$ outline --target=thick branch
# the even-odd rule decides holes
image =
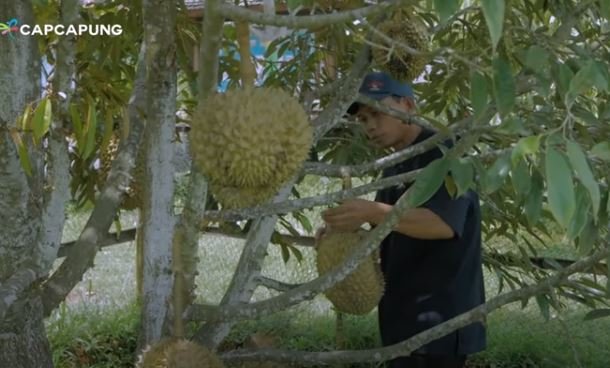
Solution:
[[[239,221],[245,219],[252,219],[279,213],[289,213],[295,211],[324,205],[363,195],[398,184],[411,182],[421,170],[417,170],[381,179],[374,182],[349,189],[311,197],[293,200],[285,200],[280,202],[267,204],[247,209],[239,210],[215,211],[206,211],[204,219],[208,221]]]
[[[144,48],[142,48],[139,55],[137,75],[129,108],[129,115],[130,127],[128,139],[121,143],[116,160],[114,161],[106,184],[97,200],[91,215],[75,246],[61,265],[47,281],[41,291],[45,315],[49,315],[65,298],[75,285],[81,280],[84,273],[92,266],[97,250],[97,244],[110,227],[124,195],[123,189],[128,187],[131,177],[131,172],[135,164],[135,159],[141,136],[144,128],[141,122],[141,115],[145,110],[144,104],[145,88]]]
[[[281,292],[285,292],[296,288],[300,286],[300,284],[290,284],[286,283],[263,276],[259,276],[257,279],[260,285],[270,289],[276,290]]]
[[[219,9],[220,15],[235,20],[239,20],[257,24],[293,28],[306,28],[313,29],[347,22],[381,13],[397,5],[406,5],[414,2],[410,0],[395,0],[393,1],[384,1],[379,4],[347,11],[343,11],[330,14],[301,16],[289,15],[278,15],[253,11],[242,7],[228,4],[222,4]],[[210,10],[206,9],[206,16]]]
[[[408,199],[412,189],[408,189],[398,200],[391,211],[382,223],[371,231],[355,246],[352,254],[346,258],[345,262],[328,273],[287,292],[279,296],[251,304],[224,306],[222,308],[199,305],[191,308],[191,318],[195,320],[222,321],[245,319],[252,319],[278,311],[297,304],[303,301],[311,299],[321,292],[326,290],[342,280],[349,274],[368,256],[376,249],[381,242],[392,230],[404,212],[410,208]]]
[[[348,75],[340,82],[335,96],[332,101],[317,118],[313,121],[314,131],[314,141],[315,143],[337,124],[354,100],[354,96],[358,95],[358,91],[370,64],[369,60],[370,48],[365,45],[360,51],[356,58],[355,62]]]
[[[20,296],[20,294],[33,284],[37,279],[37,273],[31,269],[20,269],[6,281],[0,284],[0,322],[2,322],[7,312],[11,306]]]
[[[50,131],[47,167],[47,180],[46,187],[53,188],[45,194],[45,201],[42,222],[42,239],[39,243],[35,258],[42,273],[48,273],[56,257],[61,241],[66,216],[65,211],[66,205],[70,198],[70,161],[65,131],[68,126],[68,109],[75,89],[73,81],[76,71],[75,57],[76,53],[76,35],[67,35],[59,38],[57,46],[57,60],[52,79],[53,88],[56,97],[53,101],[54,108],[53,121]],[[79,4],[77,0],[67,0],[61,2],[61,23],[65,25],[79,23]]]
[[[227,362],[250,360],[263,360],[287,363],[296,363],[310,365],[349,363],[379,362],[407,355],[416,349],[451,332],[477,321],[481,321],[491,312],[509,303],[525,300],[534,296],[541,294],[565,281],[572,274],[583,271],[610,255],[610,249],[606,246],[585,259],[581,260],[549,277],[537,284],[520,289],[495,297],[484,304],[397,344],[381,348],[365,350],[322,352],[297,352],[281,350],[239,351],[228,352],[221,357]]]

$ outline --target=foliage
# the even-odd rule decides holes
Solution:
[[[607,62],[610,58],[610,5],[608,1],[542,0],[452,1],[413,1],[415,12],[426,25],[432,36],[432,62],[415,83],[420,117],[441,130],[469,118],[469,129],[480,129],[481,136],[474,136],[472,131],[462,132],[462,139],[476,138],[462,157],[444,157],[418,177],[415,188],[423,188],[413,201],[422,202],[434,186],[453,184],[458,193],[475,188],[480,195],[484,221],[483,231],[486,243],[501,236],[512,241],[511,253],[488,249],[485,265],[500,278],[501,284],[514,288],[539,281],[549,273],[534,266],[530,260],[546,242],[559,242],[574,249],[579,258],[590,254],[608,234],[610,207],[610,73]],[[76,90],[69,108],[72,192],[78,208],[95,202],[97,190],[97,160],[115,129],[128,129],[126,109],[133,86],[142,32],[140,1],[115,0],[80,10],[86,23],[119,23],[125,31],[122,37],[80,37],[76,43],[77,57]],[[257,60],[263,70],[263,86],[282,86],[299,97],[315,119],[342,90],[335,84],[351,70],[357,50],[371,42],[370,30],[380,19],[370,19],[352,23],[293,32],[269,44],[265,60]],[[355,164],[385,155],[368,147],[358,125],[344,117],[312,150],[312,161],[337,164]],[[27,145],[40,146],[47,133],[61,92],[48,89],[39,101],[27,101],[18,131],[12,133],[25,171],[31,173]],[[182,12],[176,31],[178,50],[177,58],[181,67],[178,105],[188,119],[197,101],[197,74],[192,68],[191,54],[202,36],[197,25]],[[608,288],[607,280],[575,275],[568,284],[535,298],[543,315],[548,316],[568,299],[594,306],[607,302]],[[234,26],[227,24],[223,34],[219,76],[227,76],[229,89],[239,86],[239,65]],[[312,232],[312,221],[304,210],[282,215],[279,224],[295,235],[302,232],[287,219],[292,215],[305,231]],[[36,1],[36,21],[44,23],[58,20],[58,1]],[[40,39],[40,51],[52,70],[56,60],[54,35]],[[292,244],[281,244],[286,258],[300,255]],[[224,225],[247,232],[252,221]],[[220,209],[211,197],[207,209]],[[371,171],[364,179],[376,178],[379,171]],[[441,180],[450,171],[454,181]],[[281,57],[291,51],[293,56],[284,61]],[[292,193],[297,199],[301,194],[295,189]]]
[[[514,310],[505,310],[490,318],[489,348],[484,352],[473,356],[469,362],[469,367],[499,367],[506,368],[529,367],[555,367],[576,365],[576,356],[582,366],[594,368],[606,367],[610,356],[604,344],[607,339],[608,319],[593,322],[582,322],[583,312],[573,312],[547,323],[530,313]],[[137,331],[138,315],[134,305],[123,309],[101,313],[97,312],[72,310],[49,323],[49,336],[53,348],[55,366],[62,368],[88,367],[104,368],[127,367],[132,366]],[[334,318],[327,316],[316,317],[296,315],[292,312],[285,312],[260,320],[239,323],[219,349],[224,351],[242,347],[247,343],[248,337],[256,333],[277,337],[279,347],[305,351],[328,351],[334,346]],[[348,317],[345,321],[345,332],[347,349],[365,349],[379,346],[379,340],[375,313],[364,317]],[[353,367],[374,367],[374,364],[361,364]],[[559,338],[549,339],[550,333]],[[91,365],[83,365],[84,359]]]

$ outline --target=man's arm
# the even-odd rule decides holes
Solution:
[[[395,225],[394,230],[395,231],[414,238],[429,240],[452,239],[455,235],[454,230],[439,216],[427,208],[415,208],[409,210],[401,217],[399,222]],[[367,221],[373,225],[377,225],[381,223],[394,206],[378,202],[371,202],[370,209],[367,213]]]
[[[338,207],[327,210],[322,213],[322,217],[329,227],[341,231],[353,231],[359,228],[363,224],[368,222],[374,225],[380,224],[394,206],[378,202],[361,199],[350,199],[345,201]],[[455,233],[452,227],[447,224],[443,219],[431,210],[424,208],[415,208],[407,211],[401,218],[399,222],[393,230],[415,238],[426,239],[450,239],[454,237]]]

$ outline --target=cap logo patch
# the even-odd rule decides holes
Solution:
[[[368,83],[368,89],[371,91],[380,91],[383,86],[383,82],[378,80],[373,80]]]

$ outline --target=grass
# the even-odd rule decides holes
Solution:
[[[83,280],[70,294],[65,303],[46,320],[56,368],[78,368],[83,367],[112,368],[133,366],[139,312],[133,304],[135,293],[135,250],[131,242],[102,249],[95,258],[95,266],[84,275]],[[494,313],[488,319],[488,349],[472,358],[471,367],[515,368],[520,367],[569,367],[610,368],[610,318],[587,322],[581,321],[586,309],[570,303],[569,309],[547,322],[541,317],[535,302],[531,302],[524,310],[517,304],[509,305]],[[223,350],[242,346],[253,333],[262,333],[277,337],[279,348],[312,351],[326,351],[334,349],[334,317],[328,301],[321,295],[312,300],[260,320],[239,323],[223,345]],[[208,303],[218,303],[229,284],[243,245],[243,241],[205,234],[200,241],[200,273],[197,279],[199,300]],[[293,257],[284,265],[279,247],[270,244],[262,272],[266,276],[290,283],[304,282],[316,277],[313,249],[302,249],[304,258],[300,263]],[[378,346],[376,314],[365,317],[346,317],[347,349],[364,349]],[[70,217],[63,241],[73,240],[87,220],[84,214]],[[489,298],[495,295],[497,282],[494,276],[486,273],[486,287]],[[546,255],[565,255],[569,250],[556,246],[541,250]],[[257,288],[253,300],[266,299],[276,293],[263,288]],[[127,213],[122,219],[124,229],[135,225],[135,214]],[[308,213],[315,228],[321,224],[317,213]],[[370,368],[376,364],[358,366]],[[509,243],[496,245],[504,247]],[[324,190],[317,188],[318,194]]]
[[[608,337],[610,329],[610,319],[582,322],[583,311],[573,311],[547,322],[534,313],[522,313],[509,309],[503,309],[489,317],[489,349],[470,358],[470,367],[516,368],[521,367],[561,368],[570,367],[607,368],[610,364],[610,349]],[[138,321],[137,307],[131,305],[113,310],[94,309],[65,312],[48,324],[50,340],[53,347],[56,367],[61,368],[95,367],[100,368],[131,367],[135,358],[133,354],[136,342]],[[304,318],[302,314],[292,311],[287,311],[255,321],[245,321],[238,324],[221,347],[222,351],[242,347],[251,335],[257,333],[278,338],[278,347],[304,351],[329,351],[334,349],[335,343],[333,315],[326,315]],[[347,316],[345,320],[346,349],[365,349],[379,346],[375,312],[365,317]],[[371,368],[377,365],[369,364],[352,365],[359,368]]]

